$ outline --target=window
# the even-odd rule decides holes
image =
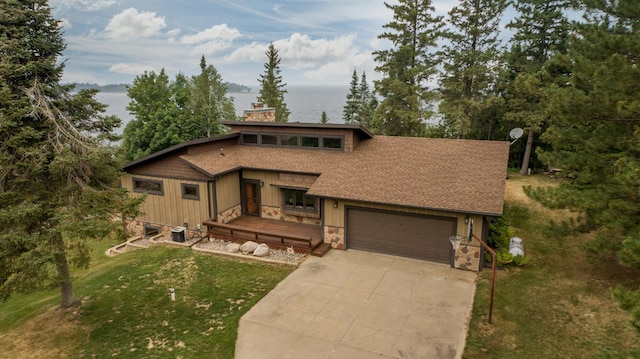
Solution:
[[[134,192],[146,193],[150,194],[163,195],[163,188],[162,181],[156,180],[145,179],[133,178],[133,188]]]
[[[319,147],[319,138],[317,137],[309,137],[303,136],[302,139],[302,146],[305,147]]]
[[[258,144],[258,136],[255,134],[243,134],[242,137],[242,143],[245,144]]]
[[[326,137],[322,139],[322,147],[324,148],[337,149],[341,149],[342,147],[342,139],[340,138],[336,138]]]
[[[273,135],[261,135],[261,144],[266,145],[276,145],[278,144],[277,140],[277,136]]]
[[[155,226],[152,226],[148,224],[144,224],[143,231],[143,233],[145,238],[154,236],[160,234],[160,230],[159,227]]]
[[[281,145],[286,146],[293,146],[297,147],[299,142],[298,141],[298,136],[288,136],[284,135],[286,136],[281,136]]]
[[[182,198],[185,199],[199,200],[199,186],[196,184],[190,184],[182,183],[181,186]]]
[[[284,189],[283,192],[284,204],[284,208],[287,209],[299,211],[317,212],[317,197],[308,195],[307,195],[305,190]]]
[[[310,149],[342,150],[344,145],[344,137],[333,135],[326,136],[313,134],[288,134],[266,133],[243,133],[241,136],[241,143],[247,145],[270,146],[294,147]]]

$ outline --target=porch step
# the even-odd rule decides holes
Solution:
[[[322,243],[314,248],[311,252],[311,255],[321,257],[325,254],[331,249],[331,245],[328,243]]]

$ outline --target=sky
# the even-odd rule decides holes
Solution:
[[[283,81],[289,85],[349,85],[353,71],[365,72],[368,80],[378,79],[372,52],[390,46],[376,37],[384,31],[383,25],[393,20],[393,13],[379,0],[283,0],[277,1],[255,0],[193,0],[171,1],[141,0],[49,0],[53,17],[61,21],[63,26],[63,36],[67,46],[63,56],[65,67],[63,82],[96,83],[100,84],[131,83],[135,77],[147,71],[159,72],[163,68],[172,79],[179,72],[189,76],[198,74],[201,55],[221,73],[223,81],[257,87],[259,75],[264,73],[265,51],[271,41],[275,46],[281,59],[280,69]],[[437,14],[445,15],[458,0],[438,0],[434,2]]]

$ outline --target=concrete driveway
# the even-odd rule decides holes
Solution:
[[[452,269],[448,266],[416,260],[352,250],[332,250],[322,258],[310,257],[298,268],[241,318],[236,349],[236,359],[302,358],[460,358],[463,349],[474,295],[476,273]]]

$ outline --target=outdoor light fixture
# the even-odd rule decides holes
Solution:
[[[464,222],[466,224],[470,223],[469,222],[469,218],[470,220],[469,216],[466,216]]]
[[[260,181],[260,186],[263,187],[264,185],[264,181]]]
[[[333,200],[333,208],[338,208],[338,202],[337,200]]]

